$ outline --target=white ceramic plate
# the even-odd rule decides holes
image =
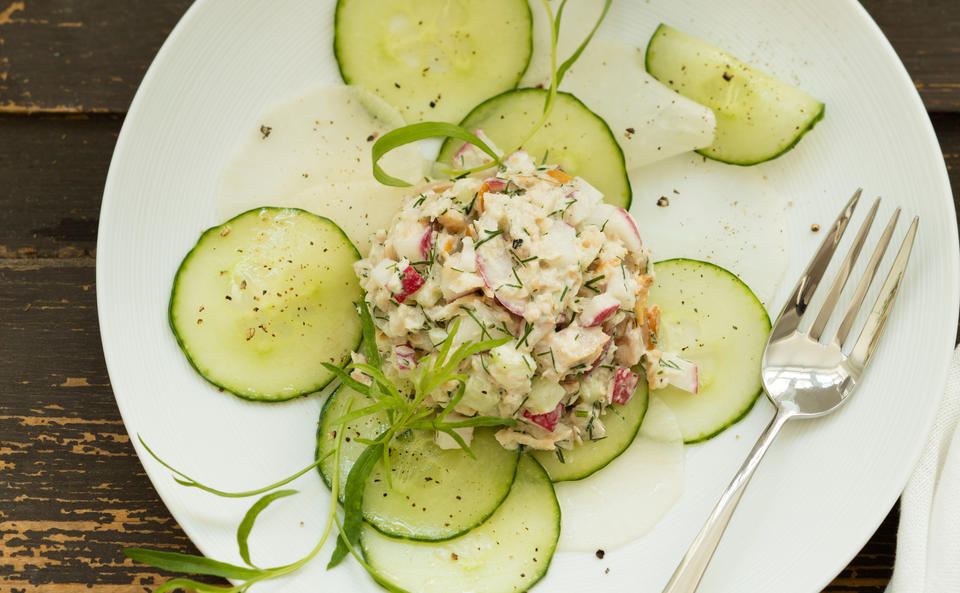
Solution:
[[[901,62],[865,11],[852,0],[771,0],[617,2],[604,24],[613,34],[642,47],[658,22],[664,21],[711,40],[826,101],[826,119],[787,156],[762,167],[774,189],[790,198],[791,263],[787,278],[795,278],[820,238],[808,230],[814,221],[826,226],[855,187],[885,198],[882,216],[899,203],[907,217],[921,216],[920,233],[901,293],[867,377],[850,403],[831,417],[788,426],[768,455],[745,496],[706,577],[702,591],[805,593],[818,592],[857,553],[893,504],[918,457],[943,386],[956,325],[958,294],[958,238],[947,175],[931,125]],[[320,398],[307,398],[281,405],[257,405],[216,392],[191,370],[167,328],[166,311],[171,279],[179,262],[203,229],[215,224],[214,199],[216,176],[261,110],[316,84],[339,81],[332,53],[332,2],[295,0],[200,0],[190,9],[164,45],[141,85],[120,134],[105,190],[99,231],[97,284],[104,351],[117,401],[130,435],[142,435],[157,451],[189,473],[228,490],[256,487],[310,464]],[[746,419],[713,441],[688,448],[685,494],[651,533],[600,561],[591,555],[559,554],[538,591],[659,591],[773,410],[763,400]],[[142,460],[161,497],[188,535],[206,555],[238,562],[234,530],[249,501],[227,501],[177,486],[158,463]],[[289,561],[309,551],[319,533],[328,496],[316,475],[298,481],[301,495],[270,508],[254,530],[253,559],[266,565]],[[262,588],[277,591],[378,591],[354,561],[328,573],[318,561],[294,577]]]

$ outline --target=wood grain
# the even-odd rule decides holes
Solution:
[[[125,112],[147,67],[166,36],[189,6],[189,0],[49,0],[0,0],[0,113],[58,113]],[[957,76],[957,65],[960,60],[960,13],[954,0],[862,0],[863,5],[879,24],[906,65],[928,109],[935,111],[960,111],[960,81]]]
[[[0,144],[0,177],[3,188],[0,192],[0,211],[4,212],[4,222],[0,226],[0,258],[56,258],[89,257],[94,253],[101,195],[112,152],[122,121],[122,116],[77,114],[58,117],[38,115],[0,117],[3,140]]]
[[[0,113],[60,113],[125,112],[142,77],[161,44],[190,4],[188,0],[0,0]]]

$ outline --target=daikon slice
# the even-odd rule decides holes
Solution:
[[[258,206],[296,207],[329,217],[341,226],[363,255],[369,247],[369,234],[379,228],[385,228],[399,207],[403,189],[380,185],[372,176],[371,147],[377,137],[404,123],[399,114],[376,96],[357,87],[341,86],[319,86],[298,97],[270,108],[251,125],[250,133],[220,175],[217,193],[217,212],[224,219]],[[417,146],[409,145],[392,151],[380,162],[389,173],[415,183],[422,178],[424,160]]]
[[[605,467],[584,480],[558,483],[554,485],[562,509],[561,530],[558,550],[570,552],[592,552],[598,549],[608,550],[628,543],[640,537],[656,524],[680,496],[683,489],[684,455],[683,441],[677,421],[668,407],[656,395],[651,395],[649,406],[637,437],[627,450]]]

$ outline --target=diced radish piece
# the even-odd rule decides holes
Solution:
[[[395,300],[399,303],[403,303],[406,298],[419,290],[424,285],[425,281],[423,277],[411,266],[407,266],[402,272],[401,279],[401,289],[399,293],[394,294]]]
[[[518,298],[513,298],[507,293],[514,289],[504,287],[509,284],[516,282],[513,273],[512,261],[507,254],[502,242],[499,238],[495,238],[482,245],[476,252],[477,271],[483,280],[486,287],[493,291],[496,300],[514,315],[523,316],[526,309],[526,301]]]
[[[607,236],[620,240],[629,251],[639,253],[644,247],[637,226],[631,215],[625,209],[602,203],[588,218],[588,222],[602,228]]]
[[[433,238],[434,230],[431,226],[427,226],[424,230],[419,243],[419,248],[422,262],[429,259],[431,250],[433,245]]]
[[[630,251],[637,252],[642,251],[643,245],[640,234],[635,222],[630,214],[625,210],[618,207],[614,207],[614,211],[618,214],[608,224],[605,231],[609,232],[624,242]]]
[[[493,161],[491,157],[476,146],[470,143],[464,143],[453,156],[453,163],[458,166],[464,168],[473,168],[488,163],[492,165]],[[482,129],[473,130],[474,135],[484,142],[495,154],[502,155],[502,151],[486,136]]]
[[[620,301],[612,295],[607,293],[603,293],[592,298],[584,305],[581,316],[582,324],[585,328],[601,324],[608,319],[620,308]]]
[[[638,374],[634,373],[627,368],[620,367],[615,370],[614,380],[611,398],[612,403],[623,405],[629,401],[634,393],[640,378]]]
[[[389,241],[393,246],[399,258],[405,258],[411,261],[416,261],[424,259],[422,251],[424,237],[431,232],[431,227],[423,222],[417,221],[400,221],[394,226],[389,235]]]
[[[698,393],[699,383],[699,377],[698,366],[694,363],[681,358],[671,353],[663,353],[660,358],[658,372],[662,372],[662,376],[666,379],[667,383],[679,389],[694,394]]]
[[[553,432],[555,429],[564,410],[564,407],[561,401],[553,411],[543,414],[533,414],[527,410],[524,409],[523,416],[548,431]]]
[[[416,368],[415,350],[410,344],[400,344],[395,347],[394,351],[397,358],[397,366],[399,370],[412,370]]]
[[[597,368],[598,368],[603,361],[609,351],[610,347],[615,341],[611,339],[604,343],[602,350],[598,357],[594,360],[586,374],[590,374]]]
[[[496,193],[504,191],[508,185],[508,181],[506,180],[495,177],[491,177],[484,180],[484,184],[486,185],[488,191]]]

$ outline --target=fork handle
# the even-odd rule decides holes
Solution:
[[[690,546],[662,593],[694,593],[698,586],[745,489],[765,453],[782,427],[794,415],[791,410],[778,407],[776,414],[762,434],[730,484],[724,492],[705,524]]]

